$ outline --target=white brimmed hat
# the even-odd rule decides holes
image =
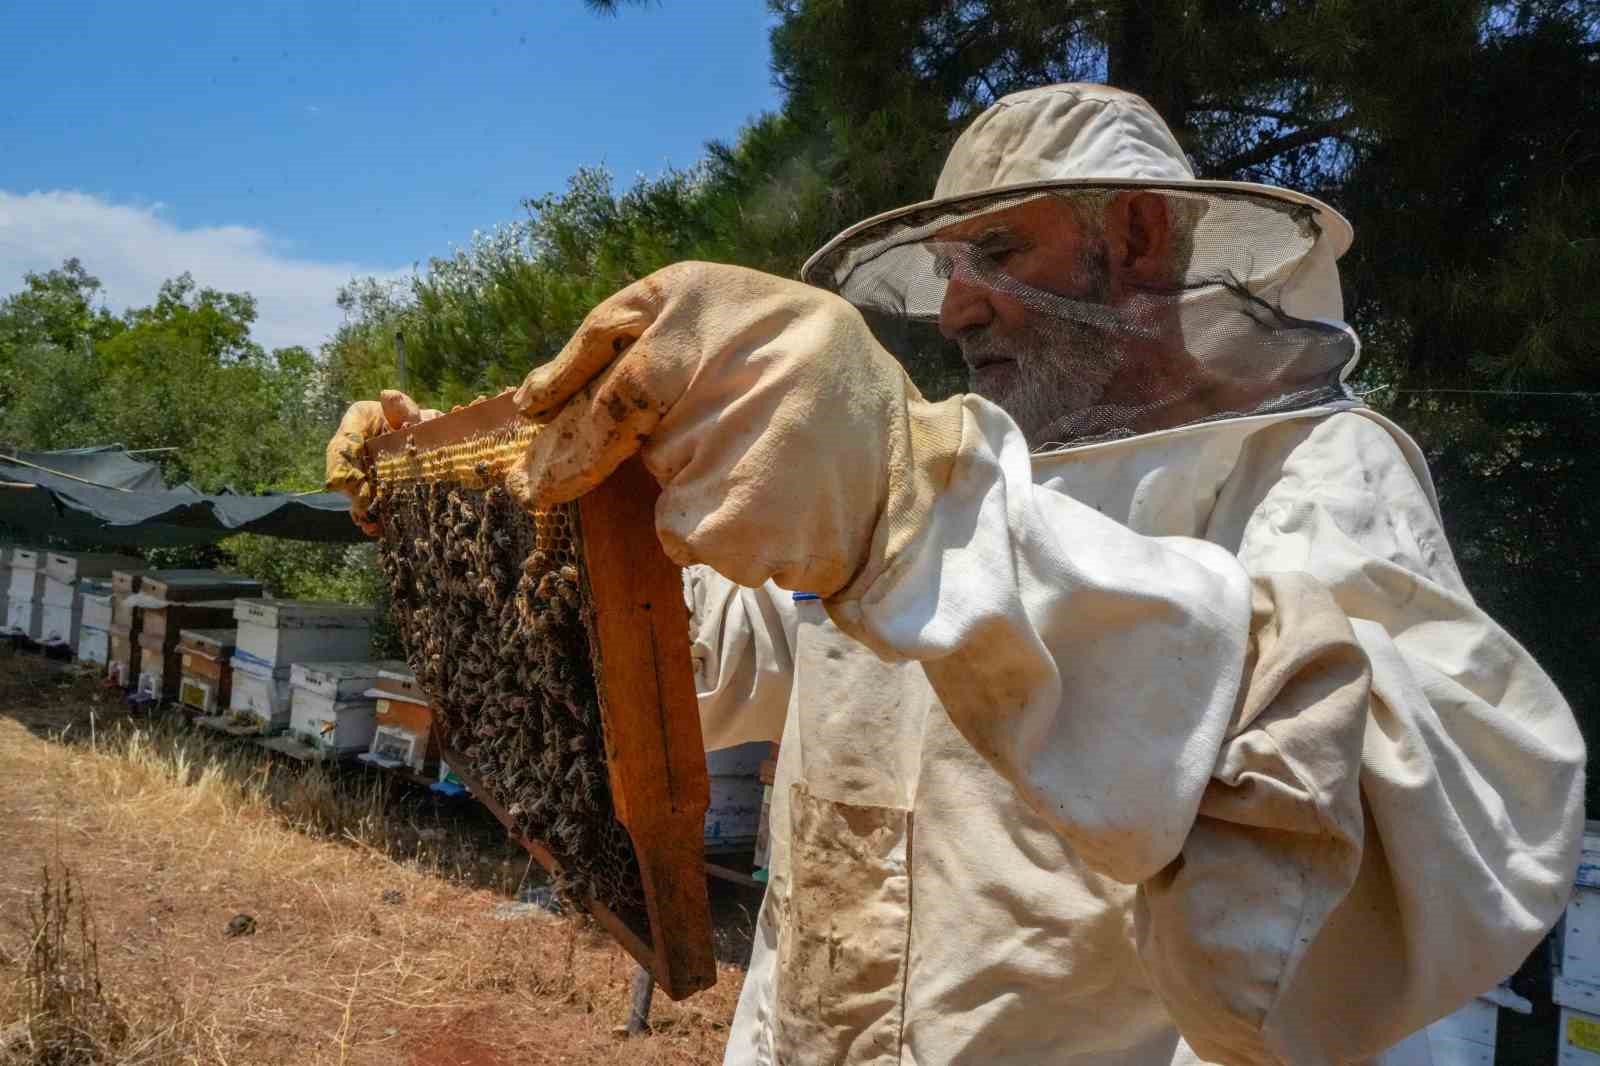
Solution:
[[[1197,179],[1169,127],[1146,101],[1134,94],[1097,84],[1060,84],[1011,94],[987,109],[956,140],[931,199],[872,217],[843,231],[812,256],[800,271],[803,280],[837,292],[860,306],[925,320],[936,317],[945,286],[926,241],[953,224],[1041,196],[1142,188],[1189,202],[1196,253],[1192,277],[1197,285],[1224,275],[1257,291],[1269,291],[1275,303],[1289,314],[1320,320],[1343,318],[1335,260],[1349,247],[1354,233],[1346,218],[1309,194],[1256,183]]]

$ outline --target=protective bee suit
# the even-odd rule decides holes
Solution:
[[[1473,602],[1452,559],[1425,464],[1409,437],[1359,403],[1343,384],[1358,347],[1342,316],[1336,261],[1352,237],[1343,218],[1310,198],[1254,185],[1196,181],[1168,129],[1141,99],[1097,86],[1055,86],[1002,99],[957,140],[933,200],[863,222],[826,245],[804,268],[808,285],[719,264],[677,263],[599,304],[557,359],[530,372],[515,399],[543,427],[506,484],[529,507],[575,499],[635,453],[662,486],[655,517],[663,549],[685,567],[707,748],[780,737],[768,889],[727,1053],[730,1064],[996,1064],[1335,1063],[1367,1060],[1492,985],[1522,961],[1564,904],[1581,841],[1584,749],[1570,711],[1538,665]],[[974,393],[929,403],[882,346],[888,323],[912,339],[936,322],[972,367]],[[342,431],[358,441],[376,409],[352,410]],[[330,483],[343,472],[339,437],[329,451]]]
[[[1417,446],[1342,388],[1356,349],[1341,317],[1335,258],[1350,241],[1344,221],[1314,202],[1274,191],[1293,210],[1248,221],[1245,230],[1292,224],[1306,239],[1279,243],[1277,260],[1206,234],[1271,312],[1302,320],[1261,338],[1238,314],[1189,317],[1189,343],[1281,384],[1252,409],[1142,435],[1114,432],[1129,407],[1104,405],[1078,424],[1092,442],[1032,452],[1006,414],[980,398],[964,397],[962,455],[929,520],[890,568],[841,604],[776,587],[742,588],[704,567],[689,582],[707,747],[780,737],[770,878],[727,1063],[1327,1063],[1365,1060],[1488,987],[1518,965],[1563,907],[1581,833],[1584,748],[1564,700],[1524,651],[1473,603],[1453,559]],[[937,314],[951,267],[929,234],[949,231],[951,196],[1001,186],[1024,198],[1084,174],[1200,191],[1166,129],[1141,100],[1098,87],[1059,86],[1002,100],[957,142],[934,202],[850,230],[812,260],[805,276],[867,308],[923,318]],[[1237,230],[1261,194],[1208,205]],[[1205,303],[1204,284],[1173,298]]]

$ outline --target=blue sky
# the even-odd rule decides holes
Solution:
[[[560,189],[579,165],[605,163],[624,184],[637,173],[694,163],[708,138],[731,139],[748,120],[779,103],[768,69],[768,16],[761,0],[667,0],[609,18],[593,15],[580,0],[472,0],[462,3],[55,3],[0,1],[0,293],[18,287],[23,270],[46,268],[75,253],[106,282],[112,306],[146,302],[162,278],[187,267],[203,283],[254,290],[262,304],[261,340],[315,344],[338,320],[328,310],[337,281],[357,272],[395,272],[468,241],[473,231],[520,215],[520,199]],[[313,308],[291,310],[298,291]]]

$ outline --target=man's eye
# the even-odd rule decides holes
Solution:
[[[995,266],[1003,266],[1025,249],[1022,245],[1016,242],[1007,240],[990,243],[986,242],[980,245],[977,250],[985,261]]]

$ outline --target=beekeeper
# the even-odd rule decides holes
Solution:
[[[532,371],[516,396],[524,412],[547,423],[509,483],[529,506],[574,499],[636,452],[662,485],[656,524],[668,554],[687,566],[707,747],[780,737],[770,881],[727,1054],[729,1063],[1335,1063],[1370,1058],[1513,971],[1562,909],[1581,838],[1584,748],[1568,706],[1525,651],[1475,605],[1455,565],[1418,447],[1345,388],[1359,345],[1342,317],[1336,260],[1352,240],[1346,220],[1316,200],[1278,188],[1195,179],[1169,129],[1142,99],[1098,85],[1060,85],[1007,96],[956,141],[932,199],[852,226],[806,263],[803,284],[734,267],[685,262],[653,274],[596,307],[557,359]],[[954,345],[969,368],[971,393],[925,401],[866,322],[904,346]],[[375,404],[353,410],[343,430],[355,441],[384,422]],[[352,482],[337,437],[329,451],[332,483]]]

